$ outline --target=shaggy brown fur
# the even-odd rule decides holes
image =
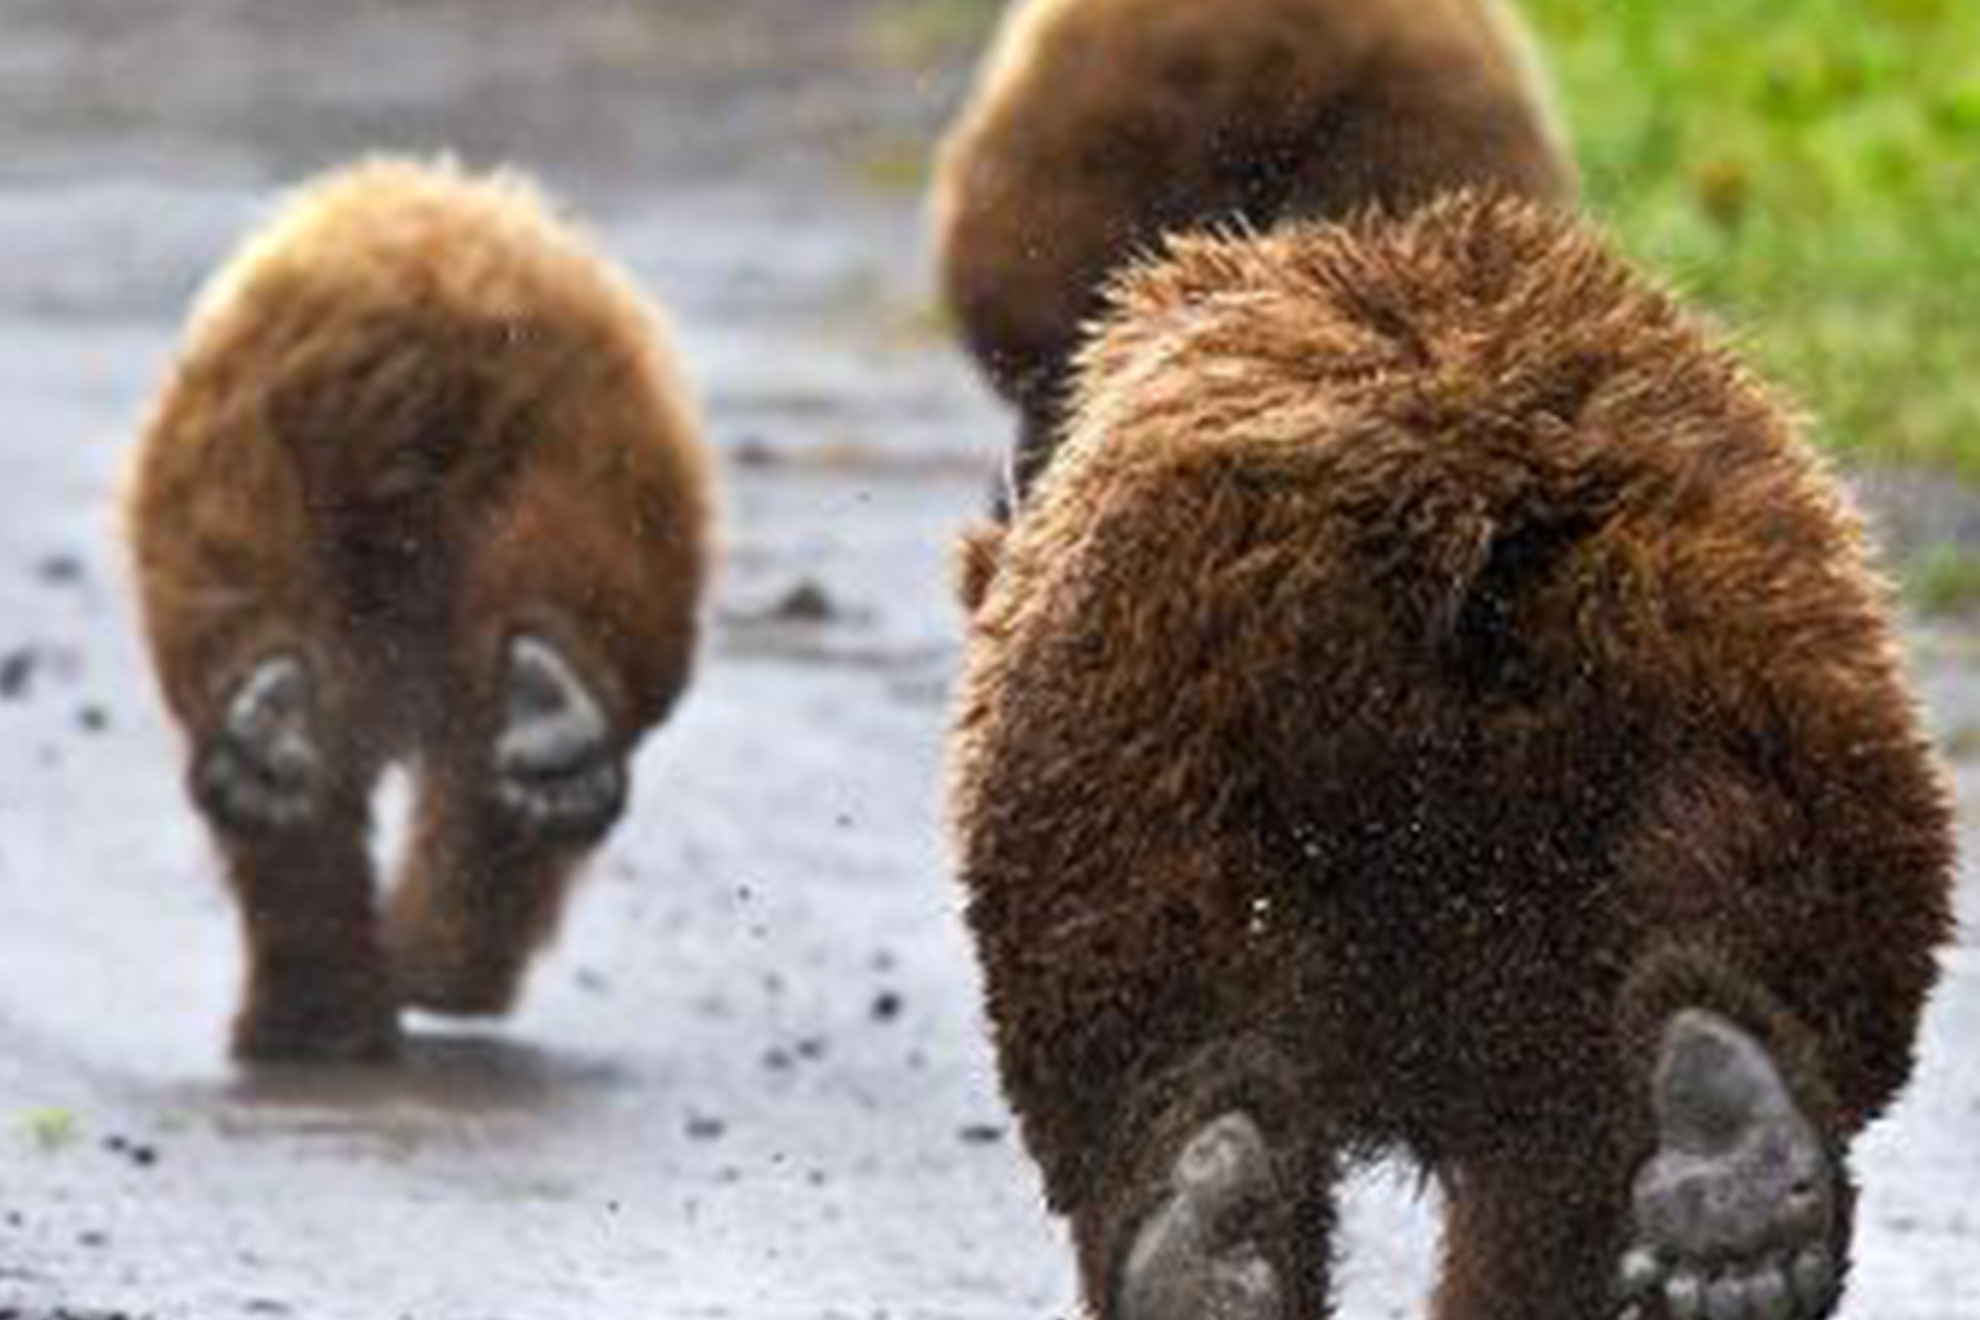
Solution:
[[[1111,271],[1166,233],[1231,220],[1262,229],[1285,217],[1334,218],[1374,205],[1397,213],[1449,189],[1471,184],[1563,203],[1573,193],[1572,173],[1530,44],[1508,0],[1030,0],[1012,6],[968,105],[941,147],[931,207],[942,285],[970,349],[998,391],[1021,410],[1023,426],[1015,474],[1024,487],[1046,458],[1074,348]]]
[[[1757,382],[1569,221],[1522,205],[1454,198],[1394,225],[1293,227],[1262,240],[1188,240],[1121,283],[1114,311],[1086,353],[1065,447],[1016,524],[975,534],[963,584],[974,608],[952,748],[954,825],[1006,1083],[1055,1208],[1072,1217],[1094,1310],[1111,1316],[1129,1231],[1146,1217],[1183,1137],[1227,1109],[1254,1116],[1274,1154],[1279,1212],[1257,1229],[1299,1317],[1326,1314],[1334,1174],[1345,1157],[1397,1145],[1435,1171],[1451,1200],[1440,1317],[1604,1316],[1633,1181],[1652,1142],[1646,1081],[1659,1032],[1683,1006],[1720,1012],[1765,1045],[1835,1154],[1903,1085],[1949,915],[1952,838],[1947,797],[1919,730],[1854,513]],[[1835,1245],[1847,1242],[1846,1183]]]
[[[247,1057],[381,1053],[391,1047],[398,999],[442,1010],[497,1012],[509,1002],[530,950],[547,935],[573,867],[609,821],[630,747],[670,709],[688,677],[708,556],[709,481],[693,415],[654,318],[631,287],[515,178],[386,161],[340,170],[308,188],[218,276],[202,300],[142,441],[127,515],[145,623],[168,707],[190,734],[198,779],[251,675],[273,655],[298,661],[305,687],[288,712],[249,710],[245,724],[287,718],[315,768],[294,819],[237,820],[204,796],[245,918],[251,976],[236,1046]],[[548,645],[603,717],[587,821],[559,832],[502,805],[490,749],[518,702],[510,652],[521,635]],[[414,756],[422,779],[415,839],[385,927],[376,918],[366,841],[369,795],[382,764]],[[228,771],[250,792],[280,781],[281,756]],[[576,785],[547,774],[545,803]]]

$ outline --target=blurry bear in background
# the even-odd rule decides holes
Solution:
[[[234,1048],[246,1060],[369,1058],[391,1053],[402,1004],[455,1015],[499,1013],[511,1003],[530,955],[552,929],[573,870],[622,812],[634,744],[671,709],[689,676],[710,552],[710,481],[692,407],[655,317],[635,291],[517,177],[378,160],[337,171],[302,190],[205,291],[141,442],[127,514],[144,621],[167,705],[191,738],[190,791],[222,846],[245,926],[250,977]],[[404,758],[416,767],[418,802],[409,858],[381,919],[368,847],[369,801],[383,766]]]
[[[1952,817],[1847,500],[1757,381],[1561,212],[1460,194],[1395,221],[1285,227],[1262,239],[1189,239],[1125,279],[1084,357],[1063,448],[1012,525],[977,541],[968,654],[950,755],[959,859],[1007,1088],[1055,1209],[1071,1217],[1090,1308],[1106,1320],[1314,1320],[1329,1314],[1336,1184],[1357,1157],[1398,1149],[1438,1179],[1449,1205],[1435,1314],[1445,1320],[1779,1320],[1830,1315],[1848,1269],[1852,1199],[1847,1146],[1908,1080],[1918,1022],[1951,929]]]
[[[1108,274],[1171,232],[1221,225],[1263,230],[1286,218],[1337,218],[1375,206],[1397,215],[1445,191],[1470,185],[1565,205],[1573,199],[1573,173],[1532,44],[1508,0],[1020,0],[1009,10],[971,99],[941,148],[931,203],[941,285],[967,345],[993,385],[1022,415],[1012,486],[1021,495],[1049,454],[1082,324],[1097,311]]]

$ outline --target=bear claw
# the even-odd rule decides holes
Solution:
[[[1139,1228],[1121,1272],[1120,1312],[1128,1320],[1279,1320],[1287,1312],[1279,1276],[1256,1239],[1259,1215],[1274,1193],[1269,1151],[1257,1126],[1246,1114],[1226,1113],[1197,1133],[1184,1148],[1171,1171],[1169,1195]]]
[[[324,759],[312,728],[310,683],[301,661],[291,655],[280,655],[258,662],[228,702],[219,729],[197,750],[192,772],[192,790],[201,809],[221,826],[242,833],[269,833],[294,828],[312,820],[321,808],[325,785]]]
[[[494,747],[495,799],[510,816],[533,834],[587,841],[601,836],[622,812],[629,786],[626,765],[613,746],[612,728],[600,704],[559,654],[546,643],[526,635],[514,639],[509,646],[505,722]]]
[[[1666,1029],[1652,1085],[1660,1148],[1635,1178],[1632,1236],[1617,1277],[1626,1320],[1814,1320],[1829,1313],[1835,1301],[1839,1273],[1830,1246],[1836,1219],[1836,1173],[1814,1127],[1797,1107],[1776,1065],[1759,1041],[1717,1014],[1695,1009],[1677,1014]]]

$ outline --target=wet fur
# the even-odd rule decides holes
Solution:
[[[1783,409],[1727,353],[1568,219],[1517,203],[1458,197],[1392,225],[1296,226],[1253,240],[1189,240],[1126,279],[1085,357],[1064,448],[1014,525],[974,532],[964,551],[970,635],[951,748],[954,830],[1006,1086],[1055,1208],[1071,1216],[1094,1311],[1106,1315],[1125,1240],[1188,1134],[1232,1109],[1252,1115],[1277,1153],[1293,1315],[1326,1314],[1334,1179],[1342,1160],[1380,1149],[1407,1150],[1441,1180],[1451,1205],[1437,1314],[1450,1320],[1603,1315],[1633,1172],[1649,1152],[1648,1073],[1661,1024],[1687,1004],[1723,1013],[1762,1041],[1836,1153],[1899,1092],[1951,918],[1952,830],[1947,793],[1917,720],[1855,514]]]
[[[582,850],[523,839],[491,816],[484,801],[504,646],[525,630],[558,647],[608,711],[620,752],[667,714],[688,678],[709,554],[709,480],[692,409],[651,310],[520,178],[469,175],[450,166],[378,161],[336,172],[300,191],[215,279],[200,301],[140,443],[126,514],[144,622],[165,699],[196,749],[208,741],[249,668],[275,650],[298,654],[308,669],[333,781],[329,808],[303,838],[272,842],[218,829],[249,933],[251,982],[242,1021],[285,1016],[278,1001],[306,1007],[298,1032],[386,1033],[393,985],[444,979],[485,1012],[506,1005],[529,949],[545,938]],[[412,757],[421,775],[417,830],[386,928],[376,918],[365,838],[371,788],[384,762]],[[388,944],[414,965],[385,966]]]
[[[1477,185],[1564,204],[1573,193],[1573,175],[1537,62],[1518,16],[1501,0],[1029,0],[1011,6],[970,98],[940,149],[931,206],[942,289],[969,348],[995,388],[1022,413],[1018,482],[1026,487],[1048,453],[1082,326],[1098,309],[1107,275],[1170,232],[1238,222],[1260,230],[1288,217],[1335,218],[1372,206],[1400,213],[1448,189]]]

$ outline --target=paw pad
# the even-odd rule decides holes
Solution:
[[[1652,1084],[1659,1149],[1638,1173],[1634,1186],[1632,1236],[1618,1278],[1624,1318],[1643,1320],[1815,1320],[1832,1308],[1839,1278],[1832,1246],[1836,1214],[1836,1175],[1820,1137],[1797,1105],[1772,1058],[1758,1041],[1723,1017],[1699,1009],[1677,1013],[1666,1030]]]
[[[600,704],[559,653],[536,637],[523,636],[510,643],[503,726],[494,747],[495,799],[514,820],[536,834],[588,840],[603,834],[622,811],[629,785],[626,765],[614,747],[613,729]]]
[[[1280,1320],[1287,1313],[1281,1281],[1257,1237],[1257,1222],[1275,1200],[1269,1150],[1256,1124],[1244,1113],[1229,1113],[1208,1124],[1186,1144],[1171,1170],[1169,1195],[1142,1224],[1120,1273],[1120,1312],[1130,1320]]]
[[[268,833],[297,827],[310,821],[321,809],[325,777],[324,758],[314,735],[309,679],[301,661],[285,654],[262,661],[249,674],[228,702],[220,726],[197,751],[192,771],[192,790],[201,808],[222,827],[245,833]]]

